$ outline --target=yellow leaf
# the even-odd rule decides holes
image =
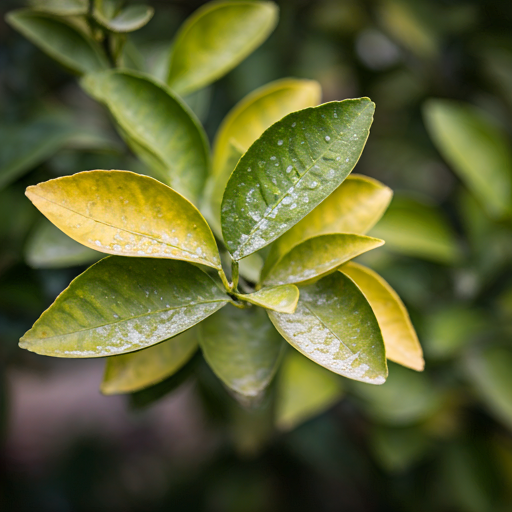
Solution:
[[[70,237],[86,246],[105,253],[126,256],[176,259],[209,266],[217,269],[221,269],[220,258],[215,240],[208,225],[198,210],[186,199],[172,189],[152,178],[125,171],[107,171],[95,170],[55,179],[28,188],[26,194],[36,207],[54,224]]]
[[[246,151],[252,144],[266,129],[289,113],[319,104],[321,99],[321,88],[318,82],[310,80],[282,79],[263,86],[248,95],[229,112],[218,130],[214,145],[213,158],[213,174],[219,174],[224,168],[226,161],[229,157],[230,143]]]
[[[102,393],[107,395],[134,392],[155,384],[174,374],[178,370],[191,358],[198,346],[197,338],[194,329],[190,329],[161,343],[143,350],[107,358],[104,377],[101,386]]]
[[[423,352],[405,307],[397,294],[382,277],[368,268],[353,262],[351,262],[340,268],[341,272],[349,276],[356,283],[368,300],[376,316],[383,335],[387,359],[421,372],[424,368]]]

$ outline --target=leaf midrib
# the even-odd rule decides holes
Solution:
[[[181,247],[170,244],[160,239],[158,239],[148,234],[133,231],[107,223],[107,222],[88,216],[71,208],[67,206],[64,206],[58,203],[31,191],[31,193],[43,200],[53,204],[58,207],[69,211],[81,216],[82,217],[114,229],[117,229],[124,232],[135,235],[148,238],[162,244],[173,248],[189,254],[197,256],[194,252],[188,250]],[[206,261],[211,264],[215,263],[207,259],[198,257],[200,258],[193,258],[194,263],[200,261],[198,260]],[[174,259],[173,257],[168,259]]]
[[[324,322],[315,312],[311,310],[307,304],[308,303],[303,303],[304,306],[311,314],[313,316],[326,328],[339,340],[339,342],[353,354],[354,354],[355,356],[356,352],[344,343],[342,339],[340,339],[338,335],[333,331],[331,327]]]
[[[270,215],[284,199],[288,194],[288,189],[278,202],[274,205],[268,214],[262,216],[262,219],[259,221],[257,223],[250,232],[246,241],[242,244],[241,244],[237,250],[238,253],[242,253],[242,249],[250,242],[252,237],[262,223],[267,220]],[[328,146],[324,152],[312,163],[295,183],[292,188],[295,188],[317,163],[317,162],[321,160],[328,151],[330,146]],[[362,115],[367,109],[371,105],[370,101],[367,106],[358,113],[358,116]],[[342,136],[343,132],[336,137],[336,142],[339,141]],[[331,128],[333,128],[332,124],[329,119],[329,124]]]
[[[228,302],[228,299],[216,299],[218,300],[213,300],[191,303],[182,306],[178,306],[157,310],[127,318],[96,326],[77,330],[66,333],[43,338],[37,338],[27,339],[23,337],[27,341],[43,341],[65,337],[82,332],[90,331],[104,327],[113,326],[122,323],[131,321],[153,315],[184,308],[188,308],[200,305],[221,302]]]

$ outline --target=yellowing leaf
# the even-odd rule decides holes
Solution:
[[[41,219],[43,220],[32,233],[27,243],[25,251],[25,258],[28,264],[34,268],[59,268],[78,265],[90,264],[100,259],[103,255],[96,251],[82,245],[70,238],[46,219]]]
[[[101,386],[102,393],[106,395],[133,392],[141,390],[162,381],[176,372],[192,357],[198,346],[196,331],[192,328],[170,339],[149,348],[127,354],[107,358],[104,376]]]
[[[286,115],[294,111],[317,105],[321,98],[321,87],[316,81],[292,79],[284,79],[273,82],[262,87],[253,92],[240,101],[228,114],[223,121],[217,133],[214,145],[212,167],[212,173],[209,177],[205,190],[204,211],[214,230],[221,236],[220,223],[220,217],[222,197],[229,178],[240,158],[247,150],[261,135],[266,129]]]
[[[202,191],[208,170],[209,162],[209,151],[206,136],[202,127],[188,106],[167,87],[147,76],[131,71],[112,70],[105,72],[88,75],[81,82],[86,91],[99,101],[103,102],[109,109],[119,126],[121,134],[137,155],[155,171],[160,179],[196,204]]]
[[[321,88],[319,83],[313,80],[283,79],[268,84],[254,91],[239,102],[227,115],[220,126],[215,139],[213,153],[212,172],[216,175],[222,172],[229,157],[229,148],[230,144],[237,146],[244,152],[257,140],[266,129],[286,115],[292,112],[317,105],[321,99]]]
[[[392,197],[392,191],[376,180],[368,177],[352,174],[326,199],[294,226],[273,243],[262,273],[264,275],[293,247],[311,237],[325,234],[338,233],[352,233],[363,235],[374,226],[387,208]]]
[[[305,357],[295,350],[288,350],[283,361],[277,380],[276,401],[276,425],[281,430],[291,430],[307,420],[326,410],[343,396],[343,391],[341,378]]]
[[[363,253],[383,245],[383,240],[354,234],[325,234],[308,239],[294,247],[279,260],[262,278],[264,285],[279,285],[303,282],[318,278],[334,271],[341,265]]]
[[[220,290],[211,278],[197,267],[186,262],[140,258],[126,258],[113,256],[101,260],[75,279],[58,297],[52,306],[44,312],[34,325],[20,340],[20,347],[42,355],[77,358],[112,356],[144,349],[168,339],[188,329],[221,308],[229,301],[229,297]]]
[[[103,171],[95,170],[55,179],[28,188],[26,194],[33,203],[49,220],[70,237],[86,246],[105,253],[126,256],[179,259],[220,269],[220,256],[211,230],[197,209],[183,197],[165,185],[152,178],[125,171]]]
[[[430,100],[425,106],[425,121],[431,137],[443,156],[476,197],[481,201],[490,215],[498,218],[511,210],[512,186],[512,154],[509,141],[503,131],[482,112],[472,106],[448,100]]]
[[[240,309],[228,305],[207,321],[202,322],[200,326],[200,345],[206,360],[216,375],[233,391],[247,397],[257,397],[269,384],[277,369],[281,354],[285,345],[282,339],[269,321],[263,309],[257,308]]]
[[[239,260],[266,246],[293,226],[325,199],[343,182],[356,164],[364,147],[373,118],[374,104],[367,98],[328,103],[289,114],[266,130],[244,155],[231,175],[224,194],[221,213],[222,227],[225,242],[234,259]]]
[[[273,30],[277,22],[278,7],[272,2],[235,1],[237,2],[211,2],[196,11],[181,27],[175,39],[168,79],[169,85],[181,95],[185,95],[205,86],[219,78],[237,65],[261,44]]]
[[[92,39],[64,20],[46,13],[28,9],[9,12],[5,20],[47,54],[68,68],[80,74],[89,73],[108,68],[108,62],[100,46]]]
[[[340,270],[352,279],[365,295],[377,318],[383,336],[387,359],[421,372],[424,367],[423,353],[415,331],[405,307],[397,294],[382,277],[368,268],[353,262],[343,265]]]
[[[268,288],[264,288],[251,294],[235,294],[236,297],[240,299],[264,308],[284,313],[292,313],[295,311],[299,297],[299,291],[297,287],[293,285],[285,285]]]
[[[387,369],[383,339],[377,320],[366,298],[351,279],[338,271],[310,285],[300,288],[300,297],[295,314],[286,314],[269,311],[267,313],[277,329],[290,344],[310,359],[333,372],[349,378],[372,384],[381,384],[386,381]]]

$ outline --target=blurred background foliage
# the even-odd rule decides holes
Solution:
[[[280,24],[267,41],[235,69],[213,85],[187,98],[212,138],[223,117],[244,95],[274,79],[290,76],[319,80],[323,88],[323,102],[369,95],[378,107],[368,143],[356,171],[377,178],[396,191],[390,209],[370,234],[386,239],[386,246],[364,257],[397,290],[409,309],[427,358],[424,374],[391,364],[388,383],[377,387],[334,378],[322,369],[309,373],[300,356],[287,358],[276,381],[283,384],[300,372],[304,387],[274,386],[279,397],[278,432],[273,430],[268,406],[245,411],[227,393],[198,355],[168,381],[128,397],[103,397],[97,390],[103,366],[100,360],[53,360],[19,350],[16,341],[96,254],[71,244],[52,251],[55,234],[23,195],[26,186],[59,176],[94,168],[145,170],[116,134],[105,110],[83,93],[73,76],[2,21],[6,11],[25,6],[20,0],[3,0],[0,8],[0,298],[0,509],[19,512],[184,510],[216,512],[327,511],[504,512],[512,510],[512,155],[512,3],[502,0],[280,0]],[[176,29],[204,1],[150,1],[156,15],[145,27],[128,35],[123,57],[126,64],[159,76]]]

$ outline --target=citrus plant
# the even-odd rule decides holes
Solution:
[[[379,275],[352,259],[382,245],[385,241],[366,235],[384,213],[392,197],[391,189],[371,178],[350,174],[363,151],[376,107],[367,97],[320,104],[320,85],[310,80],[286,79],[271,83],[245,97],[227,116],[217,132],[212,156],[202,124],[181,96],[197,91],[227,72],[266,39],[277,19],[277,7],[270,2],[234,1],[207,4],[184,23],[176,36],[165,74],[130,68],[125,34],[149,21],[150,9],[130,7],[122,10],[117,2],[72,2],[81,12],[58,11],[71,2],[46,3],[8,15],[9,22],[50,55],[81,75],[82,89],[107,107],[122,138],[145,164],[149,176],[122,170],[92,170],[54,179],[28,188],[26,194],[36,207],[65,234],[89,249],[111,255],[94,264],[70,284],[20,341],[20,346],[36,353],[58,357],[108,357],[102,391],[107,394],[135,392],[169,378],[188,362],[199,346],[209,366],[229,390],[243,402],[263,396],[280,366],[278,425],[285,428],[338,397],[342,389],[333,374],[372,384],[384,384],[388,373],[386,358],[420,372],[423,368],[422,350],[401,299]],[[296,398],[296,389],[305,390],[299,402]],[[297,350],[285,351],[286,342]]]

